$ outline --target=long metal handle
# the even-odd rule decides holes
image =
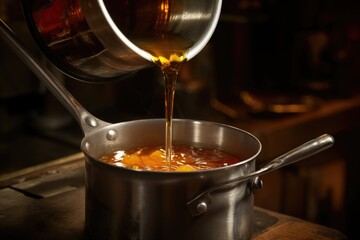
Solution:
[[[215,191],[223,188],[227,186],[235,183],[240,182],[268,173],[277,169],[296,162],[309,157],[326,149],[332,146],[334,142],[334,138],[327,134],[326,134],[319,137],[309,141],[294,149],[278,157],[270,162],[260,169],[251,173],[234,179],[217,186],[208,189],[200,194],[192,200],[187,203],[190,213],[194,216],[200,215],[206,211],[209,205],[212,201],[211,197],[211,193]]]
[[[96,118],[84,109],[81,105],[71,94],[59,81],[54,75],[42,62],[42,61],[32,54],[30,52],[7,25],[0,19],[0,36],[8,45],[19,57],[33,72],[41,81],[55,96],[62,104],[74,117],[79,123],[85,135],[90,132],[95,128],[103,127],[110,124]]]

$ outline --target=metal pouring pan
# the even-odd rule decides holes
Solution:
[[[57,80],[47,68],[42,66],[41,62],[31,55],[6,25],[0,20],[0,35],[71,113],[79,123],[84,135],[81,146],[86,158],[86,207],[85,225],[90,238],[99,239],[146,239],[197,240],[201,239],[214,240],[224,239],[235,240],[251,238],[253,222],[253,191],[262,186],[258,176],[313,155],[332,146],[334,142],[333,136],[324,135],[310,141],[273,160],[259,170],[255,170],[256,159],[261,150],[261,144],[258,139],[248,132],[226,125],[203,121],[183,120],[174,120],[173,128],[174,144],[185,144],[200,147],[217,148],[245,159],[237,164],[212,170],[188,172],[163,172],[139,171],[113,166],[97,160],[100,156],[111,151],[145,145],[163,145],[165,120],[161,119],[142,120],[111,124],[98,119],[85,110]]]
[[[61,71],[73,78],[89,82],[108,82],[130,77],[137,71],[152,66],[152,58],[144,49],[143,44],[149,39],[159,39],[150,43],[157,49],[161,49],[166,45],[165,36],[180,37],[180,42],[189,41],[186,57],[188,60],[196,56],[207,43],[215,29],[220,15],[222,0],[194,0],[159,1],[137,0],[127,1],[113,0],[59,0],[55,1],[31,0],[22,0],[23,12],[31,34],[43,53]],[[49,15],[53,15],[50,21],[46,21]],[[163,37],[157,38],[159,31]]]

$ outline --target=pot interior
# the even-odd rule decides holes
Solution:
[[[176,119],[173,122],[173,145],[184,145],[212,149],[217,149],[233,155],[241,159],[241,163],[252,160],[257,157],[261,150],[261,144],[258,139],[246,131],[226,125],[203,121],[184,120]],[[89,135],[85,136],[81,144],[81,148],[85,154],[94,159],[98,159],[102,156],[117,150],[126,150],[141,146],[163,146],[165,142],[165,119],[151,119],[149,120],[140,120],[120,123],[111,125],[93,132]]]

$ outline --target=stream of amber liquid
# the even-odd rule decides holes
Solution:
[[[164,81],[165,91],[164,90],[165,100],[165,118],[166,122],[165,129],[165,155],[168,167],[168,169],[171,169],[172,147],[172,124],[174,103],[176,82],[182,63],[186,61],[186,51],[176,50],[177,49],[187,49],[189,45],[188,41],[175,41],[175,39],[171,39],[171,41],[164,41],[161,48],[159,46],[155,47],[154,45],[148,46],[142,46],[144,50],[148,52],[151,56],[154,63],[156,63],[160,67]]]
[[[165,155],[168,167],[168,169],[171,169],[172,149],[172,124],[174,104],[176,83],[177,79],[182,63],[185,59],[185,54],[172,54],[169,58],[161,57],[163,56],[157,57],[153,57],[153,61],[160,67],[163,76],[165,89],[164,93],[165,101],[165,118],[166,122],[165,127]]]
[[[175,90],[178,73],[181,67],[181,63],[173,62],[168,66],[162,66],[161,68],[163,76],[165,83],[165,114],[166,124],[165,128],[166,132],[165,137],[165,152],[168,168],[171,169],[171,165],[172,143],[172,123],[174,103],[175,94]]]

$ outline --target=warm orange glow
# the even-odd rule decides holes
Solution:
[[[212,169],[220,167],[223,167],[238,163],[242,160],[234,156],[215,149],[198,148],[189,146],[173,146],[171,153],[172,154],[171,165],[168,164],[165,148],[158,146],[153,147],[141,147],[124,151],[121,150],[113,152],[100,158],[103,161],[107,163],[136,170],[161,171],[174,171],[183,172]]]
[[[161,7],[160,7],[162,12],[167,16],[168,16],[169,12],[169,0],[165,0],[165,1],[161,3]]]
[[[159,30],[163,28],[167,23],[169,19],[170,15],[170,5],[169,0],[163,0],[159,6],[158,10],[158,14],[156,22],[156,24],[155,28]]]

